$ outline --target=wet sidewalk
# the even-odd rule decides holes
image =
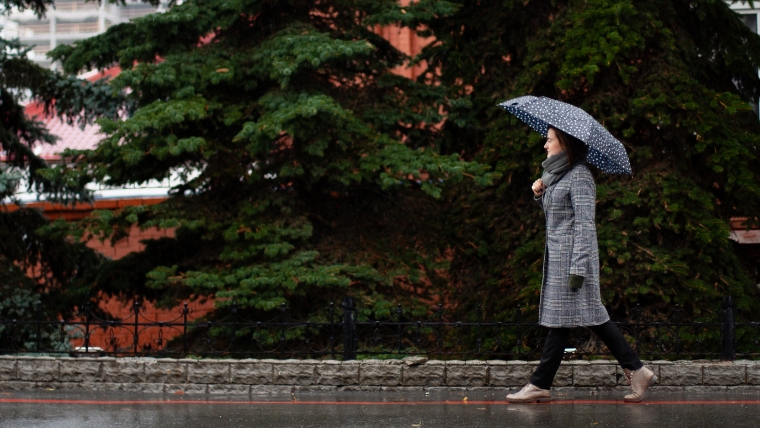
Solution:
[[[188,428],[229,427],[462,427],[627,427],[654,426],[658,428],[681,427],[757,427],[760,419],[760,390],[753,393],[678,393],[653,391],[643,404],[623,404],[621,392],[605,392],[594,394],[587,392],[554,393],[552,403],[520,405],[507,403],[502,395],[490,392],[392,393],[372,392],[308,393],[263,397],[238,396],[178,395],[133,393],[56,391],[0,391],[0,427],[50,427],[63,428],[86,427],[176,427]]]

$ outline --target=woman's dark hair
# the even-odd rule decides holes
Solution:
[[[585,160],[588,152],[588,148],[585,143],[574,137],[554,127],[549,128],[554,130],[562,148],[567,152],[570,164],[572,165],[579,161]]]

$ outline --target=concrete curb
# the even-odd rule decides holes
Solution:
[[[71,389],[101,391],[134,391],[195,394],[280,394],[311,391],[377,391],[504,390],[516,388],[526,384],[538,361],[439,361],[416,356],[400,360],[366,360],[345,362],[328,360],[271,360],[116,358],[107,357],[93,358],[2,356],[0,360],[0,389],[11,390],[51,389]],[[657,374],[660,380],[654,387],[660,390],[741,391],[760,391],[760,361],[741,360],[732,363],[705,361],[650,361],[644,363]],[[566,361],[561,366],[554,383],[555,390],[628,390],[622,369],[611,361]]]

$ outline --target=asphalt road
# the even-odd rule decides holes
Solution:
[[[267,396],[263,397],[233,396],[227,397],[207,396],[56,391],[0,391],[0,427],[54,427],[58,428],[103,427],[179,427],[183,428],[264,427],[547,427],[569,428],[574,427],[600,428],[605,427],[730,427],[735,428],[760,426],[760,389],[755,393],[714,393],[706,394],[653,392],[643,404],[628,404],[621,402],[621,392],[592,395],[588,393],[555,394],[551,403],[520,405],[505,403],[502,394],[482,393],[340,393],[303,393],[290,396]]]

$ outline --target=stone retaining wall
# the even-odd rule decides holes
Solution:
[[[0,389],[13,390],[50,388],[114,391],[131,391],[209,394],[276,394],[303,391],[433,390],[442,388],[475,390],[486,389],[507,389],[524,386],[538,362],[533,361],[440,361],[417,357],[395,360],[328,361],[324,360],[264,360],[117,358],[90,358],[3,356],[0,360]],[[656,388],[677,389],[744,389],[760,391],[760,361],[737,361],[733,363],[680,361],[675,362],[653,361],[646,364],[660,377]],[[610,361],[566,361],[561,365],[553,386],[586,389],[627,389],[622,369]]]

